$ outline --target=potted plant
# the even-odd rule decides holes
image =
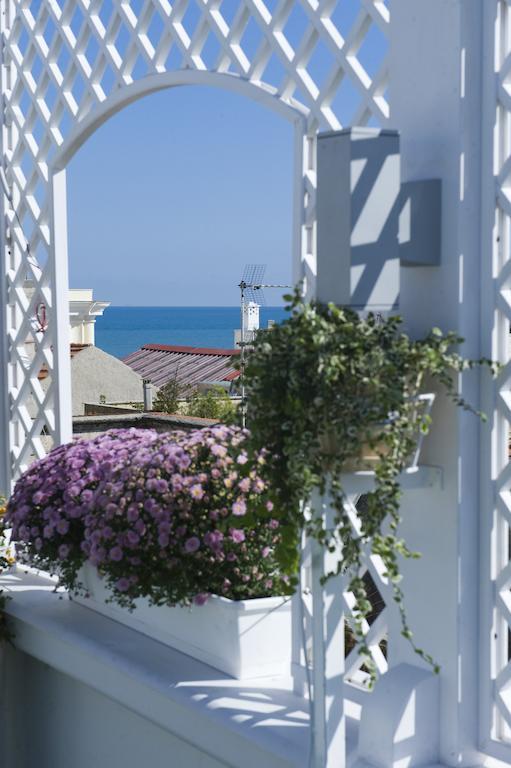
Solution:
[[[261,450],[249,458],[247,451],[248,432],[234,427],[217,426],[207,429],[159,434],[151,430],[113,430],[90,440],[80,440],[58,448],[32,466],[18,482],[7,507],[6,520],[23,556],[39,567],[57,574],[76,600],[202,660],[238,678],[289,673],[291,636],[289,585],[280,575],[273,555],[280,538],[280,526],[274,515],[270,492],[259,472],[267,459]]]
[[[478,364],[493,367],[489,360],[467,361],[455,350],[462,340],[455,334],[434,329],[422,340],[412,340],[402,330],[400,317],[381,318],[369,313],[365,318],[352,310],[314,302],[304,303],[298,290],[288,297],[290,317],[268,332],[258,334],[248,355],[243,372],[247,403],[247,422],[254,447],[266,446],[268,458],[263,471],[275,494],[283,533],[276,552],[281,567],[296,583],[301,533],[304,529],[331,550],[341,553],[335,571],[349,574],[349,588],[356,599],[350,626],[374,680],[375,669],[364,636],[363,626],[372,609],[363,577],[363,553],[367,547],[382,558],[401,614],[403,635],[412,640],[403,605],[399,567],[399,557],[415,557],[398,534],[400,489],[399,474],[417,459],[420,436],[429,431],[432,396],[423,394],[433,384],[464,409],[474,410],[457,392],[454,375]],[[360,532],[354,530],[346,509],[342,475],[367,468],[374,470],[374,488],[359,511]],[[330,493],[335,512],[334,529],[327,532],[318,510],[306,517],[304,501],[310,500],[314,489]],[[428,655],[416,649],[429,662],[434,663]]]

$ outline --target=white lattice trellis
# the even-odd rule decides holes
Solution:
[[[322,584],[322,575],[335,570],[341,553],[337,551],[325,553],[324,548],[311,538],[305,540],[302,555],[301,579],[302,589],[295,599],[293,618],[293,674],[296,690],[301,694],[312,694],[313,721],[317,732],[324,736],[314,742],[315,765],[342,765],[345,758],[344,731],[345,727],[344,710],[346,700],[361,705],[368,693],[369,674],[364,665],[365,657],[360,654],[349,627],[356,598],[348,589],[350,574],[339,575]],[[393,596],[381,559],[367,549],[361,575],[370,580],[366,585],[374,609],[369,621],[364,621],[363,631],[374,664],[380,675],[387,671],[386,645],[388,637],[388,605]],[[328,493],[323,497],[318,493],[313,496],[312,504],[315,514],[322,515],[324,527],[331,525],[334,513]],[[357,506],[362,500],[363,494],[359,491],[346,494],[345,508],[355,532],[360,534],[360,521]],[[370,478],[366,483],[366,491],[372,490],[372,483]]]
[[[385,574],[385,568],[380,557],[373,555],[368,548],[365,553],[365,560],[361,575],[369,580],[367,584],[368,594],[374,607],[370,625],[366,620],[363,626],[367,644],[379,675],[387,672],[388,664],[384,649],[388,633],[388,615],[387,606],[392,599],[392,592]],[[357,702],[366,689],[369,679],[369,674],[363,670],[365,658],[358,653],[358,646],[348,642],[345,649],[345,681],[348,685],[345,694],[347,698],[353,697]],[[311,568],[311,550],[312,542],[308,541],[305,551],[302,582],[305,588],[303,598],[303,611],[306,630],[306,653],[309,665],[312,665],[313,654],[312,649],[312,592],[313,588]],[[345,575],[338,581],[339,593],[342,598],[341,604],[334,607],[340,609],[348,619],[348,640],[350,639],[349,621],[355,602],[354,595],[348,590],[349,576]],[[355,533],[360,534],[360,524],[357,507],[362,498],[361,493],[351,494],[346,500],[346,509]],[[304,650],[301,646],[301,639],[298,638],[300,646],[296,653],[295,662],[303,671],[295,670],[295,675],[302,688],[305,684],[306,676],[304,666]],[[334,552],[332,560],[335,568],[339,554]]]
[[[509,461],[509,440],[511,420],[511,368],[509,343],[511,314],[511,184],[511,7],[506,0],[495,0],[488,12],[485,44],[489,66],[487,74],[487,110],[485,142],[488,171],[488,204],[489,216],[483,236],[483,246],[487,251],[491,237],[491,263],[483,265],[483,275],[487,275],[483,288],[487,308],[485,348],[487,352],[505,365],[485,405],[488,412],[496,408],[491,436],[483,444],[483,461],[482,468],[486,494],[483,498],[483,509],[493,509],[491,516],[483,521],[486,534],[483,562],[486,566],[485,576],[491,584],[491,592],[483,592],[483,631],[482,644],[485,651],[485,664],[482,671],[482,691],[481,732],[483,750],[509,762],[511,755],[511,467]]]
[[[177,0],[173,3],[162,0],[2,0],[2,73],[3,115],[2,152],[6,186],[3,202],[5,221],[5,274],[1,280],[7,310],[5,318],[8,342],[2,358],[8,369],[9,404],[4,416],[9,423],[9,463],[14,477],[36,456],[44,455],[46,441],[67,439],[70,435],[69,394],[69,369],[66,346],[67,300],[67,264],[65,221],[65,180],[54,175],[96,126],[128,102],[156,89],[184,83],[202,82],[236,89],[279,110],[297,124],[297,169],[294,251],[299,268],[294,273],[313,276],[315,267],[314,193],[315,189],[314,136],[320,128],[340,128],[347,105],[351,109],[353,124],[384,123],[387,119],[387,66],[384,45],[390,15],[384,0],[265,0]],[[39,333],[34,320],[39,303],[46,304],[49,324],[45,333]],[[44,392],[38,380],[42,368],[47,368],[50,385]],[[367,46],[379,36],[381,46]]]

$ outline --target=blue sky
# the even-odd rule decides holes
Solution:
[[[248,99],[216,89],[188,87],[164,91],[140,100],[113,117],[88,140],[68,167],[68,188],[70,279],[71,287],[94,287],[96,298],[109,300],[118,305],[236,305],[239,301],[238,285],[245,263],[267,263],[266,278],[271,282],[290,282],[291,272],[292,189],[293,129],[284,119]],[[268,304],[278,304],[279,292],[267,292]]]

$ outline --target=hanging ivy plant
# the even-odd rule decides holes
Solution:
[[[456,374],[481,364],[496,370],[490,360],[465,360],[456,349],[464,340],[454,333],[445,334],[435,328],[422,340],[412,340],[401,329],[402,319],[396,316],[383,319],[372,314],[362,317],[354,311],[329,304],[304,303],[299,290],[284,299],[290,302],[288,320],[257,336],[247,357],[244,373],[247,401],[247,423],[256,446],[268,449],[267,473],[278,500],[277,508],[282,519],[282,539],[277,555],[284,571],[297,582],[300,537],[303,528],[333,552],[341,553],[336,568],[324,578],[343,572],[349,576],[349,588],[355,599],[351,628],[374,681],[375,669],[362,627],[372,610],[362,575],[365,548],[382,558],[401,616],[403,633],[420,656],[436,667],[431,657],[415,646],[404,608],[400,579],[400,558],[418,557],[400,536],[400,475],[415,450],[419,434],[429,432],[430,417],[418,404],[417,396],[423,391],[426,379],[459,406],[485,418],[461,397],[455,385]],[[360,459],[367,451],[373,454],[374,486],[359,511],[360,532],[355,531],[346,509],[342,475],[364,465]],[[318,510],[306,515],[303,500],[310,500],[314,489],[330,493],[335,512],[334,529],[326,532]]]

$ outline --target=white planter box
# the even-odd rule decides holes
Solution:
[[[211,597],[204,606],[186,607],[150,606],[147,599],[136,600],[136,609],[131,613],[115,604],[105,602],[111,593],[93,566],[87,565],[80,571],[80,580],[89,592],[90,597],[73,595],[74,601],[206,663],[221,671],[238,679],[246,679],[273,676],[289,676],[291,664],[291,597],[275,597],[235,601],[216,596]]]

